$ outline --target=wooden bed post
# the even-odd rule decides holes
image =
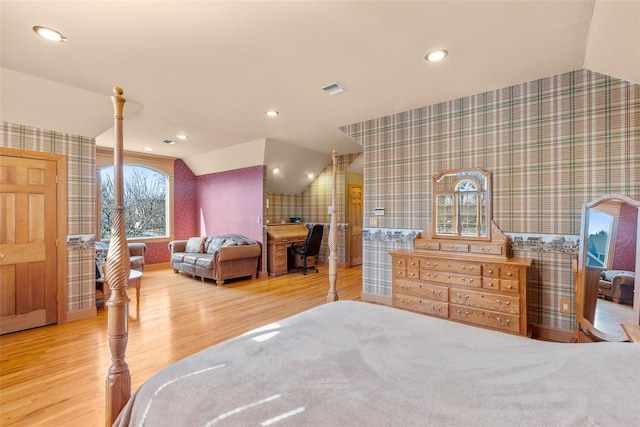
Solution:
[[[110,297],[106,303],[108,310],[108,324],[109,344],[112,362],[106,380],[106,408],[105,425],[111,426],[130,397],[131,393],[131,379],[129,369],[125,359],[125,355],[128,338],[128,305],[129,301],[125,289],[130,271],[129,253],[126,238],[124,223],[123,188],[123,107],[126,100],[122,95],[124,91],[118,87],[114,87],[114,94],[111,98],[114,106],[114,192],[115,198],[111,240],[107,254],[105,275],[111,292]]]
[[[329,244],[330,252],[328,260],[329,260],[329,282],[330,286],[327,298],[327,302],[337,301],[339,299],[336,288],[337,278],[337,234],[336,211],[336,190],[337,168],[337,153],[334,149],[332,153],[333,170],[332,193],[331,220],[329,234]]]

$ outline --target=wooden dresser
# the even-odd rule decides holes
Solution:
[[[273,224],[267,226],[268,239],[267,240],[267,262],[269,275],[276,276],[288,273],[288,248],[294,243],[301,242],[305,242],[309,231],[306,225],[299,223],[286,223],[282,224]]]
[[[511,257],[507,239],[497,227],[493,225],[492,240],[487,242],[425,238],[420,235],[415,239],[413,250],[389,252],[392,258],[392,304],[396,307],[515,334],[527,335],[527,269],[532,263],[532,259]]]

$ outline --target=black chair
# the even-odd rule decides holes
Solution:
[[[323,226],[316,223],[309,232],[305,241],[304,244],[293,244],[290,248],[289,252],[293,255],[299,255],[303,260],[303,266],[294,268],[293,270],[303,270],[305,276],[307,271],[311,269],[318,273],[316,266],[307,267],[307,257],[314,257],[318,255],[322,241],[323,233]]]

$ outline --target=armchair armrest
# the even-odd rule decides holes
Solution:
[[[186,247],[187,240],[175,240],[170,242],[169,242],[168,246],[170,253],[184,252]]]
[[[146,252],[147,246],[145,243],[128,243],[128,245],[130,256],[144,256],[145,252]]]

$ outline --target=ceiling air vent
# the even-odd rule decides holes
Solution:
[[[167,139],[166,139],[162,141],[166,144],[172,145],[170,144],[175,144],[175,141]]]
[[[334,95],[345,91],[347,89],[338,83],[334,82],[322,88],[322,90],[331,95]]]

